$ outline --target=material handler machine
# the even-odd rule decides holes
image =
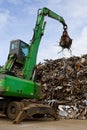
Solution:
[[[36,23],[32,40],[31,40],[30,44],[28,44],[23,41],[18,39],[16,40],[11,41],[10,45],[10,49],[7,61],[3,67],[0,71],[0,112],[4,114],[10,119],[14,121],[14,123],[19,123],[19,122],[27,117],[30,118],[38,117],[42,117],[48,115],[50,115],[56,119],[57,118],[57,114],[56,113],[51,106],[46,105],[41,99],[41,86],[39,83],[35,82],[36,62],[37,55],[40,42],[42,37],[44,33],[46,22],[44,21],[44,17],[47,16],[59,21],[63,26],[64,31],[63,32],[63,39],[61,39],[60,44],[61,47],[69,49],[71,45],[72,41],[68,35],[67,30],[67,26],[63,18],[47,8],[44,7],[44,8],[38,10],[37,20]]]

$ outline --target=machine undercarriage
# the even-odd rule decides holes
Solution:
[[[0,107],[0,109],[3,115],[4,113],[9,119],[13,121],[13,123],[17,124],[26,119],[39,118],[49,117],[47,116],[52,117],[56,120],[57,118],[58,120],[58,116],[56,111],[54,110],[53,109],[53,108],[43,103],[41,103],[41,101],[26,99],[24,99],[19,101],[15,100],[17,101],[10,101],[10,99],[6,100],[7,99],[2,99],[2,102],[0,99],[0,105],[4,104],[2,105],[4,106]]]

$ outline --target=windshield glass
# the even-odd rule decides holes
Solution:
[[[27,56],[28,54],[28,52],[29,48],[28,50],[29,46],[28,45],[22,42],[21,43],[21,49],[24,56]]]

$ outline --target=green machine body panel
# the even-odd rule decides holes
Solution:
[[[20,79],[20,78],[7,75],[4,75],[2,79],[0,79],[0,96],[7,97],[11,97],[9,96],[13,97],[28,98],[33,98],[37,99],[41,96],[40,93],[41,92],[40,89],[40,85],[37,83],[23,79]]]

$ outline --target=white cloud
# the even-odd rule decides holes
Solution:
[[[63,16],[66,21],[68,21],[68,22],[73,30],[73,28],[75,29],[76,27],[76,29],[84,25],[85,24],[87,24],[87,0],[71,0],[73,1],[68,0],[64,1],[65,0],[52,0],[53,2],[53,3],[49,0],[48,3],[48,7],[55,10],[57,12]]]
[[[51,45],[48,45],[45,43],[44,45],[48,47],[41,49],[39,47],[38,56],[37,56],[37,64],[38,62],[43,62],[44,59],[56,59],[56,58],[59,58],[57,57],[58,53],[57,52],[58,52],[57,47]],[[46,44],[46,45],[45,44]]]
[[[80,56],[80,55],[87,54],[87,26],[84,28],[83,29],[80,35],[78,36],[80,37],[77,37],[77,40],[76,38],[74,42],[73,40],[73,44],[72,48],[73,54]]]
[[[69,12],[73,18],[79,18],[77,17],[82,18],[83,18],[87,17],[87,0],[82,0],[84,1],[81,0],[77,1],[79,0],[76,1],[74,0],[66,3],[68,4],[67,7],[67,14]]]
[[[7,10],[0,10],[0,29],[4,28],[5,27],[10,23],[8,22],[12,22],[13,17],[11,16],[9,11]]]
[[[4,27],[2,26],[6,25],[7,21],[8,23],[9,16],[9,12],[0,12],[0,27]]]

